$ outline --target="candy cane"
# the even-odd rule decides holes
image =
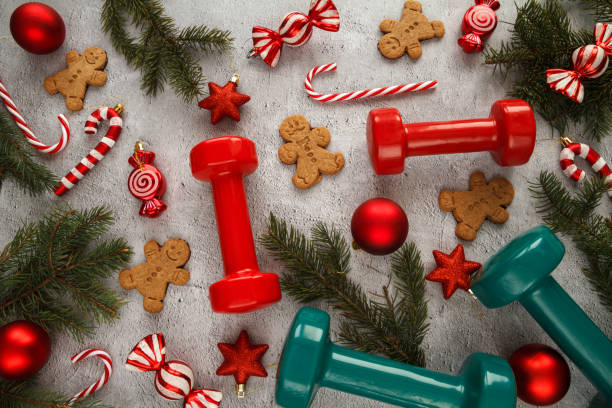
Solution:
[[[562,170],[567,177],[579,182],[583,181],[586,176],[586,173],[575,165],[574,160],[576,155],[586,160],[592,167],[595,172],[598,173],[601,178],[605,178],[605,182],[609,185],[608,195],[612,200],[612,172],[610,168],[601,156],[596,151],[585,144],[571,143],[566,146],[560,153],[560,162]]]
[[[102,388],[108,381],[112,373],[112,361],[110,355],[106,352],[100,349],[87,349],[73,356],[70,360],[73,364],[91,356],[99,357],[104,362],[104,371],[100,379],[73,397],[67,403],[71,405],[80,399],[87,397]]]
[[[106,134],[91,152],[86,156],[63,178],[54,191],[56,195],[60,196],[64,194],[69,190],[93,168],[97,163],[103,159],[108,152],[114,145],[120,134],[122,129],[122,120],[120,114],[123,109],[120,105],[114,109],[107,107],[101,108],[93,112],[89,117],[85,125],[85,133],[92,134],[96,133],[101,120],[106,119],[110,121],[110,125]]]
[[[330,64],[318,66],[312,69],[307,75],[304,84],[307,93],[314,99],[320,102],[332,102],[368,98],[372,97],[397,94],[401,93],[416,92],[434,88],[438,85],[437,81],[430,81],[392,86],[345,93],[321,94],[315,91],[311,84],[312,78],[319,73],[324,72],[334,71],[338,68],[335,62]]]
[[[68,142],[70,137],[70,126],[68,121],[62,113],[58,116],[62,129],[62,135],[59,141],[53,145],[45,145],[36,137],[25,121],[25,120],[17,108],[14,102],[1,80],[0,81],[0,97],[5,105],[10,114],[26,138],[26,140],[38,150],[44,153],[51,154],[57,153],[64,149]]]

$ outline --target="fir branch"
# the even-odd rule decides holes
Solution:
[[[35,162],[32,158],[33,149],[26,140],[24,136],[14,124],[12,119],[5,111],[0,111],[0,187],[5,179],[12,179],[21,190],[28,193],[33,196],[52,190],[57,182],[57,177],[43,165]]]
[[[71,405],[66,404],[70,398],[57,393],[41,391],[32,379],[17,382],[0,379],[0,406],[4,408],[43,408],[47,407],[52,408],[111,408],[110,406],[89,398],[77,401]]]
[[[588,4],[588,8],[591,10],[595,17],[597,22],[608,22],[612,21],[612,0],[583,0]]]
[[[81,340],[93,331],[93,324],[107,323],[117,317],[117,311],[124,302],[118,293],[106,287],[101,281],[112,276],[116,271],[127,264],[131,256],[131,249],[124,239],[111,239],[100,241],[101,236],[115,222],[110,211],[101,206],[83,211],[57,209],[53,210],[39,222],[26,224],[16,233],[12,241],[8,243],[0,256],[0,321],[18,317],[34,321],[48,330],[71,333],[76,339]]]
[[[382,288],[383,294],[379,295],[380,301],[369,299],[362,287],[347,277],[350,270],[350,254],[349,245],[339,232],[320,223],[313,228],[310,241],[303,233],[271,214],[268,233],[259,240],[273,256],[284,264],[285,272],[280,278],[282,287],[288,294],[301,303],[324,300],[344,316],[339,325],[339,336],[342,342],[361,351],[378,353],[399,361],[421,366],[425,364],[421,343],[427,330],[426,318],[427,310],[424,294],[425,287],[423,269],[419,254],[414,244],[405,245],[392,257],[392,272],[396,288],[391,288],[387,285]]]
[[[560,180],[552,172],[542,172],[537,182],[531,183],[530,191],[539,202],[537,209],[546,224],[555,232],[569,236],[585,257],[587,265],[582,269],[585,276],[605,307],[612,313],[612,227],[607,220],[596,212],[602,197],[607,191],[609,187],[603,179],[595,178],[585,181],[576,194],[572,195],[563,186]]]
[[[579,104],[562,95],[553,92],[546,82],[546,70],[552,68],[562,68],[571,69],[571,54],[576,48],[593,42],[593,27],[578,31],[572,29],[571,22],[566,10],[558,0],[530,0],[518,8],[518,14],[513,26],[511,40],[504,42],[497,50],[487,46],[485,53],[485,63],[493,65],[494,72],[499,71],[505,79],[510,72],[516,73],[509,96],[526,100],[560,135],[566,133],[570,125],[584,125],[587,136],[599,141],[608,135],[612,130],[612,73],[609,69],[602,77],[592,81],[583,81],[585,88],[585,97],[583,103]],[[597,0],[596,13],[612,13],[611,0],[607,0],[607,5]]]
[[[129,65],[141,71],[141,87],[147,95],[155,96],[168,83],[185,102],[190,102],[204,93],[205,77],[194,52],[210,53],[216,51],[225,51],[231,48],[231,32],[207,27],[202,25],[189,27],[179,31],[172,19],[164,14],[164,9],[159,0],[105,0],[102,8],[101,19],[103,31],[110,35],[112,44],[126,59]],[[129,35],[127,27],[129,23],[142,32],[138,38]]]

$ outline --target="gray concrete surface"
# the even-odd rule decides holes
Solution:
[[[202,23],[231,30],[235,38],[235,57],[241,77],[239,90],[253,97],[241,110],[241,123],[225,120],[213,128],[209,113],[192,104],[184,104],[170,90],[152,99],[139,90],[139,76],[112,47],[99,25],[100,2],[47,0],[65,19],[68,34],[60,51],[42,57],[25,53],[10,38],[1,40],[0,75],[33,128],[45,141],[54,142],[60,131],[55,116],[65,110],[62,96],[48,96],[42,86],[44,77],[64,68],[66,51],[96,45],[108,51],[107,85],[89,89],[83,111],[67,113],[74,130],[68,149],[56,156],[39,158],[60,176],[64,174],[98,141],[81,130],[94,105],[126,103],[125,127],[116,148],[75,188],[61,200],[50,194],[31,200],[7,182],[0,193],[2,243],[8,240],[24,220],[36,220],[51,206],[69,203],[78,208],[107,203],[118,219],[110,235],[124,235],[135,249],[134,265],[144,261],[143,246],[148,239],[162,241],[177,236],[189,241],[193,255],[186,267],[192,272],[187,286],[169,288],[163,312],[155,316],[143,311],[137,291],[124,292],[129,302],[117,323],[100,328],[83,346],[66,336],[53,336],[53,353],[40,378],[41,386],[73,395],[100,375],[100,363],[90,360],[72,367],[68,358],[85,347],[101,347],[113,354],[116,370],[107,387],[96,396],[117,407],[178,407],[180,403],[163,400],[153,389],[153,375],[128,372],[122,365],[132,346],[148,333],[163,332],[166,336],[169,358],[187,361],[194,369],[198,386],[220,388],[225,394],[222,407],[274,407],[275,371],[286,332],[299,305],[288,298],[265,310],[246,315],[230,316],[211,313],[206,288],[223,275],[210,187],[195,180],[189,171],[188,152],[200,140],[223,135],[249,136],[258,145],[259,169],[245,180],[254,234],[264,234],[269,211],[307,229],[319,220],[334,224],[348,236],[351,214],[360,202],[375,196],[386,196],[403,205],[410,219],[409,239],[418,242],[427,270],[433,269],[432,249],[450,251],[458,243],[453,216],[438,209],[437,198],[441,188],[465,189],[471,172],[482,169],[488,177],[504,176],[513,182],[517,195],[509,209],[511,218],[504,226],[485,223],[475,242],[466,244],[468,259],[484,261],[516,234],[540,223],[527,187],[543,168],[559,173],[557,142],[551,141],[551,129],[538,117],[538,141],[532,161],[522,167],[500,168],[486,153],[409,159],[403,175],[375,177],[367,158],[364,127],[367,114],[371,108],[397,106],[406,121],[447,120],[487,116],[492,101],[502,98],[509,87],[483,63],[482,55],[467,55],[456,45],[461,19],[472,0],[423,1],[426,16],[444,21],[446,36],[423,42],[423,56],[415,62],[406,57],[393,61],[384,59],[376,48],[382,18],[400,18],[403,1],[336,1],[341,14],[341,31],[333,34],[316,29],[310,43],[300,48],[286,47],[278,68],[272,70],[260,60],[246,60],[253,24],[276,29],[286,11],[307,11],[308,0],[226,1],[171,0],[162,2],[180,27]],[[445,302],[439,284],[427,283],[430,330],[424,342],[428,368],[454,374],[472,352],[485,352],[507,357],[519,346],[533,342],[555,344],[519,305],[489,311],[461,291]],[[299,191],[290,181],[295,168],[279,162],[276,151],[282,142],[277,131],[283,118],[293,114],[304,114],[313,126],[328,126],[332,135],[330,150],[344,153],[347,167],[308,191]],[[156,163],[169,181],[164,199],[170,207],[160,219],[150,220],[138,217],[139,203],[129,193],[125,184],[131,168],[126,161],[138,139],[158,154]],[[315,79],[316,89],[342,91],[436,78],[441,84],[434,92],[343,104],[324,105],[310,100],[303,91],[303,77],[312,66],[337,61],[340,70]],[[215,370],[222,360],[215,343],[233,341],[241,329],[248,329],[253,341],[271,345],[262,362],[269,367],[269,378],[253,378],[248,382],[251,393],[245,401],[233,396],[233,377],[215,377]],[[580,271],[584,259],[567,239],[567,256],[553,276],[608,335],[612,334],[612,323]],[[351,276],[368,290],[378,291],[387,278],[372,271],[367,265],[386,271],[389,259],[354,253]],[[585,407],[596,391],[572,364],[572,387],[558,407]],[[318,394],[313,407],[379,407],[383,404],[325,389]],[[223,85],[232,74],[227,56],[216,55],[200,58],[209,79]],[[10,12],[22,1],[5,0],[0,3],[0,35],[9,35]],[[258,245],[261,269],[280,273],[282,268]],[[504,1],[498,14],[501,21],[514,22],[516,11],[512,1]],[[509,24],[501,23],[488,43],[496,46],[509,37]],[[612,158],[610,142],[592,145],[605,157]],[[584,17],[580,2],[567,2],[574,17]],[[116,278],[108,284],[121,291]],[[610,203],[605,202],[603,210],[610,212]]]

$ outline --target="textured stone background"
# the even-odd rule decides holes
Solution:
[[[472,0],[423,1],[426,16],[444,21],[446,36],[425,42],[423,56],[415,62],[406,57],[393,61],[385,60],[377,51],[378,23],[385,18],[400,18],[403,1],[336,1],[341,14],[341,32],[331,33],[316,30],[309,44],[298,49],[286,48],[278,68],[272,69],[260,61],[244,59],[250,47],[250,29],[254,25],[276,28],[285,12],[308,9],[308,0],[226,1],[222,3],[205,0],[164,1],[167,10],[180,27],[202,23],[231,30],[236,40],[234,53],[241,79],[239,90],[253,97],[241,110],[242,119],[239,124],[226,120],[213,128],[209,113],[177,99],[171,90],[150,99],[139,90],[139,74],[128,67],[101,32],[98,20],[101,2],[48,0],[66,20],[67,36],[63,47],[52,55],[36,56],[23,52],[10,38],[0,41],[2,78],[36,133],[46,141],[55,141],[60,131],[55,116],[65,110],[62,96],[47,96],[42,85],[44,77],[64,68],[66,51],[96,45],[108,51],[107,85],[87,91],[84,111],[67,113],[74,131],[70,146],[56,157],[39,157],[61,177],[98,141],[83,134],[82,126],[95,105],[126,103],[125,128],[115,149],[74,189],[61,200],[50,194],[31,200],[7,182],[0,193],[2,242],[8,241],[23,220],[36,220],[51,206],[69,203],[77,208],[106,203],[114,212],[118,221],[110,234],[126,236],[135,250],[134,265],[144,261],[143,244],[151,238],[162,242],[177,235],[191,244],[190,281],[185,287],[169,286],[163,312],[154,316],[143,311],[137,291],[125,292],[130,302],[122,311],[119,322],[99,329],[83,346],[66,336],[54,336],[52,357],[40,376],[42,385],[71,395],[100,375],[99,363],[90,360],[72,367],[68,357],[85,347],[98,346],[111,352],[117,368],[107,387],[96,396],[117,407],[159,407],[180,406],[159,397],[153,389],[153,375],[128,372],[121,366],[130,348],[146,334],[165,332],[170,358],[187,361],[196,372],[197,386],[221,388],[226,395],[222,406],[274,407],[275,367],[269,368],[270,377],[250,379],[251,395],[242,402],[233,395],[233,378],[213,374],[222,360],[215,343],[234,340],[242,328],[248,329],[253,341],[271,345],[263,360],[266,366],[278,362],[284,337],[299,305],[287,297],[273,307],[252,314],[236,316],[212,314],[207,297],[207,287],[223,275],[210,187],[191,177],[188,160],[189,149],[204,139],[225,135],[242,135],[256,141],[260,163],[258,170],[245,180],[254,234],[264,234],[270,210],[305,229],[318,220],[334,224],[349,236],[350,216],[359,203],[375,196],[386,196],[403,205],[410,219],[409,239],[417,242],[428,271],[434,266],[431,250],[451,251],[457,243],[453,216],[438,209],[437,198],[441,188],[465,189],[471,172],[482,169],[488,177],[505,176],[515,185],[516,197],[509,209],[512,218],[503,226],[485,223],[475,242],[465,245],[468,258],[483,262],[516,234],[540,223],[527,187],[542,169],[552,169],[558,173],[558,143],[551,141],[551,129],[538,117],[538,142],[531,162],[521,167],[501,168],[486,153],[409,159],[403,175],[375,177],[367,157],[364,125],[370,108],[397,106],[406,121],[447,120],[487,116],[492,101],[503,98],[508,87],[483,64],[482,55],[467,55],[456,45],[461,19]],[[472,352],[486,352],[508,357],[518,346],[533,342],[555,344],[519,305],[489,311],[462,291],[444,302],[439,284],[427,283],[430,331],[424,342],[428,368],[454,374]],[[279,163],[276,152],[281,143],[277,130],[283,118],[293,114],[305,114],[313,126],[327,126],[333,135],[330,150],[344,152],[347,168],[307,191],[296,190],[290,180],[295,168]],[[158,155],[156,163],[169,181],[165,200],[170,207],[162,217],[152,221],[138,217],[139,204],[124,187],[131,168],[127,162],[136,141],[141,140]],[[303,76],[315,65],[337,61],[340,71],[317,78],[316,89],[344,91],[434,78],[441,82],[437,90],[421,94],[326,106],[310,100],[303,91]],[[612,334],[612,323],[580,272],[582,257],[568,241],[566,257],[553,276],[608,335]],[[386,271],[388,258],[373,258],[364,253],[354,253],[351,276],[369,290],[377,291],[387,279],[365,265]],[[572,388],[558,407],[584,407],[596,392],[572,364]],[[313,407],[379,407],[383,404],[323,389]],[[200,59],[209,79],[223,85],[232,74],[227,56],[215,55]],[[0,35],[9,35],[9,14],[23,1],[3,0],[0,5]],[[281,273],[281,267],[258,245],[261,269]],[[501,21],[513,22],[516,12],[513,2],[505,1],[498,14]],[[495,46],[509,37],[509,25],[501,23],[488,43]],[[593,146],[605,157],[611,158],[610,142]],[[574,16],[584,16],[580,2],[567,2]],[[121,291],[117,279],[108,283]]]

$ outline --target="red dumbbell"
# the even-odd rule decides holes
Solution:
[[[495,162],[502,166],[511,166],[522,165],[528,161],[534,149],[536,134],[535,118],[531,108],[524,100],[498,100],[493,104],[489,118],[442,122],[431,122],[403,124],[400,114],[396,109],[390,108],[376,109],[369,113],[367,125],[368,148],[372,164],[377,174],[400,174],[404,168],[404,159],[409,156],[417,156],[490,151]]]
[[[211,182],[212,187],[219,238],[226,277],[211,285],[209,289],[210,299],[213,311],[223,313],[246,313],[266,307],[280,300],[281,293],[277,274],[260,272],[257,261],[243,181],[243,176],[253,173],[258,165],[254,142],[243,137],[227,136],[210,139],[200,143],[191,150],[190,157],[192,174],[198,180]]]

